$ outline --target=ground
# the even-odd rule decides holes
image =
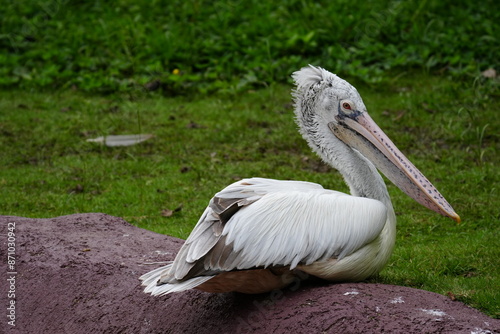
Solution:
[[[361,283],[329,284],[322,282],[297,283],[283,290],[260,295],[227,294],[211,294],[193,290],[160,297],[153,297],[142,292],[138,276],[160,265],[147,263],[171,261],[184,241],[135,227],[120,218],[92,212],[48,219],[33,219],[0,215],[1,242],[0,255],[4,260],[10,255],[6,271],[8,279],[7,291],[2,287],[0,304],[11,308],[1,322],[7,333],[260,333],[500,333],[500,322],[448,297],[426,291],[399,286]]]

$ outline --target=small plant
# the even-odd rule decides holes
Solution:
[[[287,82],[292,71],[309,63],[323,66],[344,76],[356,77],[370,84],[386,79],[385,71],[403,67],[445,72],[458,77],[475,75],[491,67],[498,69],[500,56],[499,30],[500,12],[493,1],[475,2],[468,0],[459,5],[449,1],[378,1],[367,4],[363,1],[340,2],[294,1],[277,2],[247,1],[171,1],[133,2],[126,0],[110,2],[76,2],[64,0],[52,0],[44,2],[10,2],[3,6],[3,18],[0,31],[0,87],[43,88],[73,87],[84,91],[106,93],[131,90],[156,79],[160,81],[162,90],[168,95],[183,94],[187,92],[211,93],[215,91],[237,92]],[[181,75],[171,75],[177,68]]]

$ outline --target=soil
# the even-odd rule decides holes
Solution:
[[[32,219],[0,215],[2,277],[15,278],[0,286],[0,300],[3,312],[15,300],[14,320],[1,316],[3,333],[215,333],[459,333],[500,333],[500,320],[493,319],[459,302],[435,293],[404,287],[378,284],[350,283],[346,284],[304,283],[293,285],[284,290],[258,295],[248,295],[231,293],[213,294],[192,290],[160,297],[153,297],[142,292],[138,276],[162,264],[145,264],[172,260],[182,244],[182,240],[140,229],[119,218],[97,213],[64,216],[50,219]],[[15,233],[15,262],[12,269],[6,266],[8,247],[8,228]],[[9,291],[14,291],[15,298],[9,297]]]

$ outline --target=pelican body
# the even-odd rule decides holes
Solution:
[[[194,288],[209,292],[227,292],[260,293],[282,288],[294,281],[311,275],[334,282],[361,281],[380,272],[389,260],[394,246],[396,234],[396,216],[385,184],[377,169],[405,193],[427,208],[458,221],[459,216],[430,182],[398,149],[370,117],[362,100],[356,89],[346,81],[321,68],[310,66],[292,74],[296,87],[294,94],[296,121],[303,136],[311,147],[323,160],[341,173],[349,186],[351,195],[325,189],[321,185],[307,182],[252,178],[239,181],[228,186],[213,197],[190,235],[171,264],[156,269],[140,277],[146,293],[162,295]]]

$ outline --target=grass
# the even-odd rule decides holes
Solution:
[[[291,110],[290,85],[272,84],[267,89],[246,91],[240,94],[192,95],[168,98],[159,92],[130,91],[104,96],[91,95],[70,89],[47,92],[14,90],[0,92],[0,197],[0,214],[33,217],[51,217],[82,212],[101,212],[122,217],[140,227],[186,239],[213,194],[237,179],[254,176],[317,182],[327,188],[348,191],[339,174],[323,165],[307,146],[296,130]],[[499,317],[499,227],[499,157],[498,80],[479,78],[475,80],[453,80],[445,76],[434,76],[419,72],[404,73],[392,72],[382,84],[371,85],[354,80],[373,118],[445,196],[462,218],[462,224],[457,224],[420,206],[391,184],[389,188],[398,217],[398,233],[395,251],[387,268],[372,281],[413,287],[437,292],[466,303],[494,317]],[[85,141],[103,134],[153,133],[156,137],[139,145],[123,148],[108,148]],[[161,214],[166,209],[176,211],[170,216]]]
[[[496,0],[475,1],[465,0],[460,2],[435,0],[417,1],[372,0],[338,1],[280,1],[236,0],[214,1],[190,0],[116,1],[20,0],[3,3],[0,33],[0,87],[42,88],[51,89],[74,87],[89,92],[111,93],[118,91],[129,91],[148,82],[159,80],[167,94],[182,94],[186,92],[241,91],[254,87],[265,87],[274,82],[285,83],[291,72],[307,63],[319,64],[333,71],[372,83],[386,80],[386,70],[412,67],[462,76],[473,76],[491,67],[498,69],[499,61],[500,9]]]

